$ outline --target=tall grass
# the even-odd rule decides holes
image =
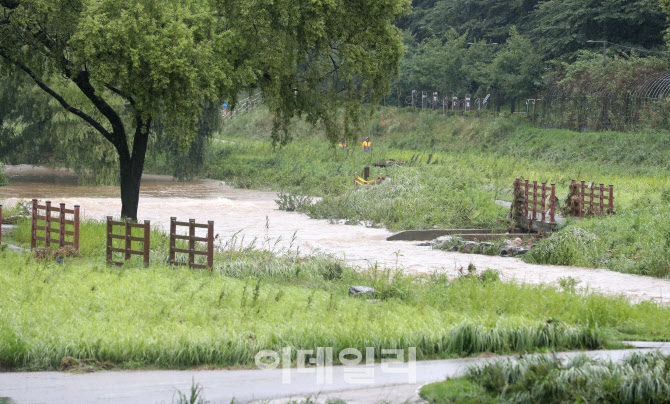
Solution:
[[[579,356],[565,362],[555,357],[542,356],[500,361],[495,363],[470,369],[465,376],[468,381],[481,385],[485,391],[501,402],[516,403],[542,403],[546,402],[565,403],[584,402],[617,403],[668,402],[670,398],[670,358],[658,353],[632,354],[620,364]]]
[[[146,367],[181,368],[202,365],[225,366],[253,366],[255,354],[264,349],[333,347],[335,353],[344,348],[401,348],[416,347],[419,358],[452,357],[488,352],[504,353],[556,349],[598,348],[611,345],[621,338],[670,339],[670,309],[649,303],[631,304],[625,298],[608,297],[581,291],[565,293],[543,285],[519,285],[502,282],[492,271],[465,275],[454,280],[440,274],[413,277],[395,269],[361,271],[324,256],[301,258],[294,255],[274,256],[266,252],[228,247],[217,253],[215,271],[197,271],[160,264],[164,251],[154,250],[156,264],[145,269],[139,262],[116,268],[104,264],[104,250],[93,250],[81,257],[66,257],[61,264],[47,259],[36,260],[31,254],[0,251],[0,303],[0,367],[15,369],[57,369],[63,357],[90,358],[124,367]],[[378,293],[365,299],[348,296],[350,285],[372,286]],[[104,224],[89,221],[91,235],[104,232]]]
[[[507,211],[493,203],[495,199],[511,201],[511,183],[517,177],[557,184],[559,200],[564,198],[572,178],[614,185],[617,216],[570,222],[563,233],[559,233],[540,250],[526,257],[530,262],[605,267],[618,271],[662,277],[670,276],[670,248],[666,247],[666,229],[670,227],[670,166],[666,157],[670,151],[670,137],[662,133],[578,133],[562,130],[537,129],[521,119],[506,118],[444,117],[437,114],[385,110],[371,119],[363,136],[371,135],[374,151],[368,155],[359,150],[357,141],[351,140],[349,153],[340,152],[327,142],[320,128],[312,129],[303,121],[296,122],[292,129],[295,141],[282,149],[273,150],[268,142],[270,116],[261,109],[232,121],[219,136],[237,143],[216,144],[209,162],[209,175],[247,188],[269,188],[302,195],[323,196],[322,200],[312,205],[305,204],[301,210],[317,218],[339,219],[397,230],[426,228],[487,227],[505,224]],[[392,179],[379,185],[353,189],[353,174],[376,161],[390,159],[403,160],[408,164],[400,168],[372,168],[372,176],[383,175]],[[595,236],[588,243],[579,246],[571,234],[582,230]]]

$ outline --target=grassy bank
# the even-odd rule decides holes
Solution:
[[[464,377],[422,387],[420,395],[430,403],[573,403],[579,402],[590,403],[670,403],[670,358],[657,353],[631,355],[620,364],[578,356],[566,362],[554,357],[527,357],[516,360],[504,360],[483,366],[469,369]]]
[[[217,254],[213,273],[164,265],[166,243],[152,244],[152,265],[146,269],[136,260],[120,268],[105,266],[102,248],[82,248],[82,256],[64,258],[62,264],[50,259],[37,259],[28,253],[19,254],[0,249],[0,288],[3,292],[0,320],[0,366],[7,369],[57,369],[64,358],[93,359],[126,368],[150,367],[179,368],[198,366],[253,366],[255,354],[264,349],[333,347],[336,353],[345,348],[401,348],[416,347],[420,359],[463,356],[487,352],[499,353],[608,347],[615,346],[620,339],[670,339],[670,309],[647,303],[631,304],[624,298],[607,297],[585,292],[564,292],[542,285],[519,285],[501,282],[494,271],[480,271],[452,280],[438,274],[416,278],[397,272],[360,271],[323,256],[300,258],[291,255],[275,256],[267,252],[225,248]],[[350,285],[370,285],[378,292],[369,298],[355,298],[348,295]],[[105,232],[102,224],[87,222],[89,237]],[[11,242],[22,243],[24,230],[20,229]]]
[[[447,118],[434,114],[389,110],[371,118],[365,135],[371,135],[374,152],[366,154],[351,140],[349,153],[342,153],[327,142],[319,129],[313,129],[300,120],[291,129],[295,140],[284,148],[273,150],[269,141],[270,116],[260,110],[238,117],[226,126],[219,136],[234,143],[216,143],[209,160],[208,176],[228,181],[237,187],[266,188],[284,191],[289,199],[291,195],[310,195],[323,197],[316,203],[296,207],[316,218],[338,219],[396,230],[430,228],[488,227],[505,225],[507,210],[495,204],[494,199],[511,200],[511,183],[517,177],[557,184],[558,198],[565,199],[571,178],[615,185],[617,216],[568,222],[565,231],[572,232],[579,228],[593,235],[588,246],[575,247],[565,233],[558,234],[540,253],[527,255],[531,262],[567,265],[604,266],[619,271],[663,277],[670,276],[670,241],[670,167],[666,157],[670,152],[670,135],[661,133],[578,133],[562,130],[537,129],[519,118]],[[392,179],[379,185],[353,190],[353,175],[374,162],[391,158],[407,162],[403,167],[372,169],[372,176],[383,175]]]

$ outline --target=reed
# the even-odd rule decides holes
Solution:
[[[431,403],[464,402],[529,403],[563,403],[586,402],[611,403],[667,403],[670,396],[670,358],[659,353],[636,354],[631,355],[620,363],[616,363],[581,356],[577,356],[569,360],[562,360],[554,356],[539,356],[502,360],[482,366],[470,368],[464,377],[426,386],[421,390],[421,395]]]

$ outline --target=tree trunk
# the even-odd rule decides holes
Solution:
[[[136,131],[133,141],[133,149],[132,156],[129,155],[127,147],[117,151],[119,155],[121,195],[122,205],[121,214],[122,218],[128,218],[137,222],[137,217],[140,188],[145,159],[148,140],[148,136],[151,120],[145,121],[138,117]]]
[[[511,101],[511,113],[514,114],[515,112],[516,97],[513,97]]]
[[[133,169],[132,159],[126,154],[125,156],[119,155],[120,171],[121,201],[122,201],[121,216],[123,218],[129,218],[134,221],[137,221],[137,216],[141,178],[142,172],[138,172]]]

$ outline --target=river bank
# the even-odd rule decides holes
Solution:
[[[306,214],[278,210],[274,192],[258,191],[232,188],[218,181],[205,180],[189,183],[175,183],[168,177],[153,177],[153,181],[143,183],[139,208],[140,220],[150,220],[154,226],[167,230],[170,217],[193,218],[201,222],[215,220],[215,232],[223,243],[234,239],[239,247],[252,245],[279,253],[289,251],[300,254],[323,253],[341,259],[349,265],[362,268],[401,269],[411,273],[442,273],[452,278],[471,264],[480,270],[491,269],[499,271],[504,279],[519,283],[559,285],[561,279],[571,277],[580,282],[579,287],[614,295],[623,294],[634,301],[651,300],[665,304],[670,302],[670,280],[618,273],[602,269],[529,264],[519,259],[465,254],[432,249],[412,242],[385,241],[392,233],[385,229],[348,225],[309,218]],[[49,177],[42,177],[45,182],[36,182],[34,175],[44,175],[44,168],[34,172],[25,167],[20,170],[8,166],[8,172],[22,171],[31,181],[21,181],[21,175],[14,173],[12,186],[0,188],[0,197],[9,206],[21,200],[34,197],[81,206],[83,217],[102,221],[106,216],[118,216],[120,205],[117,187],[83,187],[55,184],[56,180]],[[67,178],[60,170],[48,174]]]

